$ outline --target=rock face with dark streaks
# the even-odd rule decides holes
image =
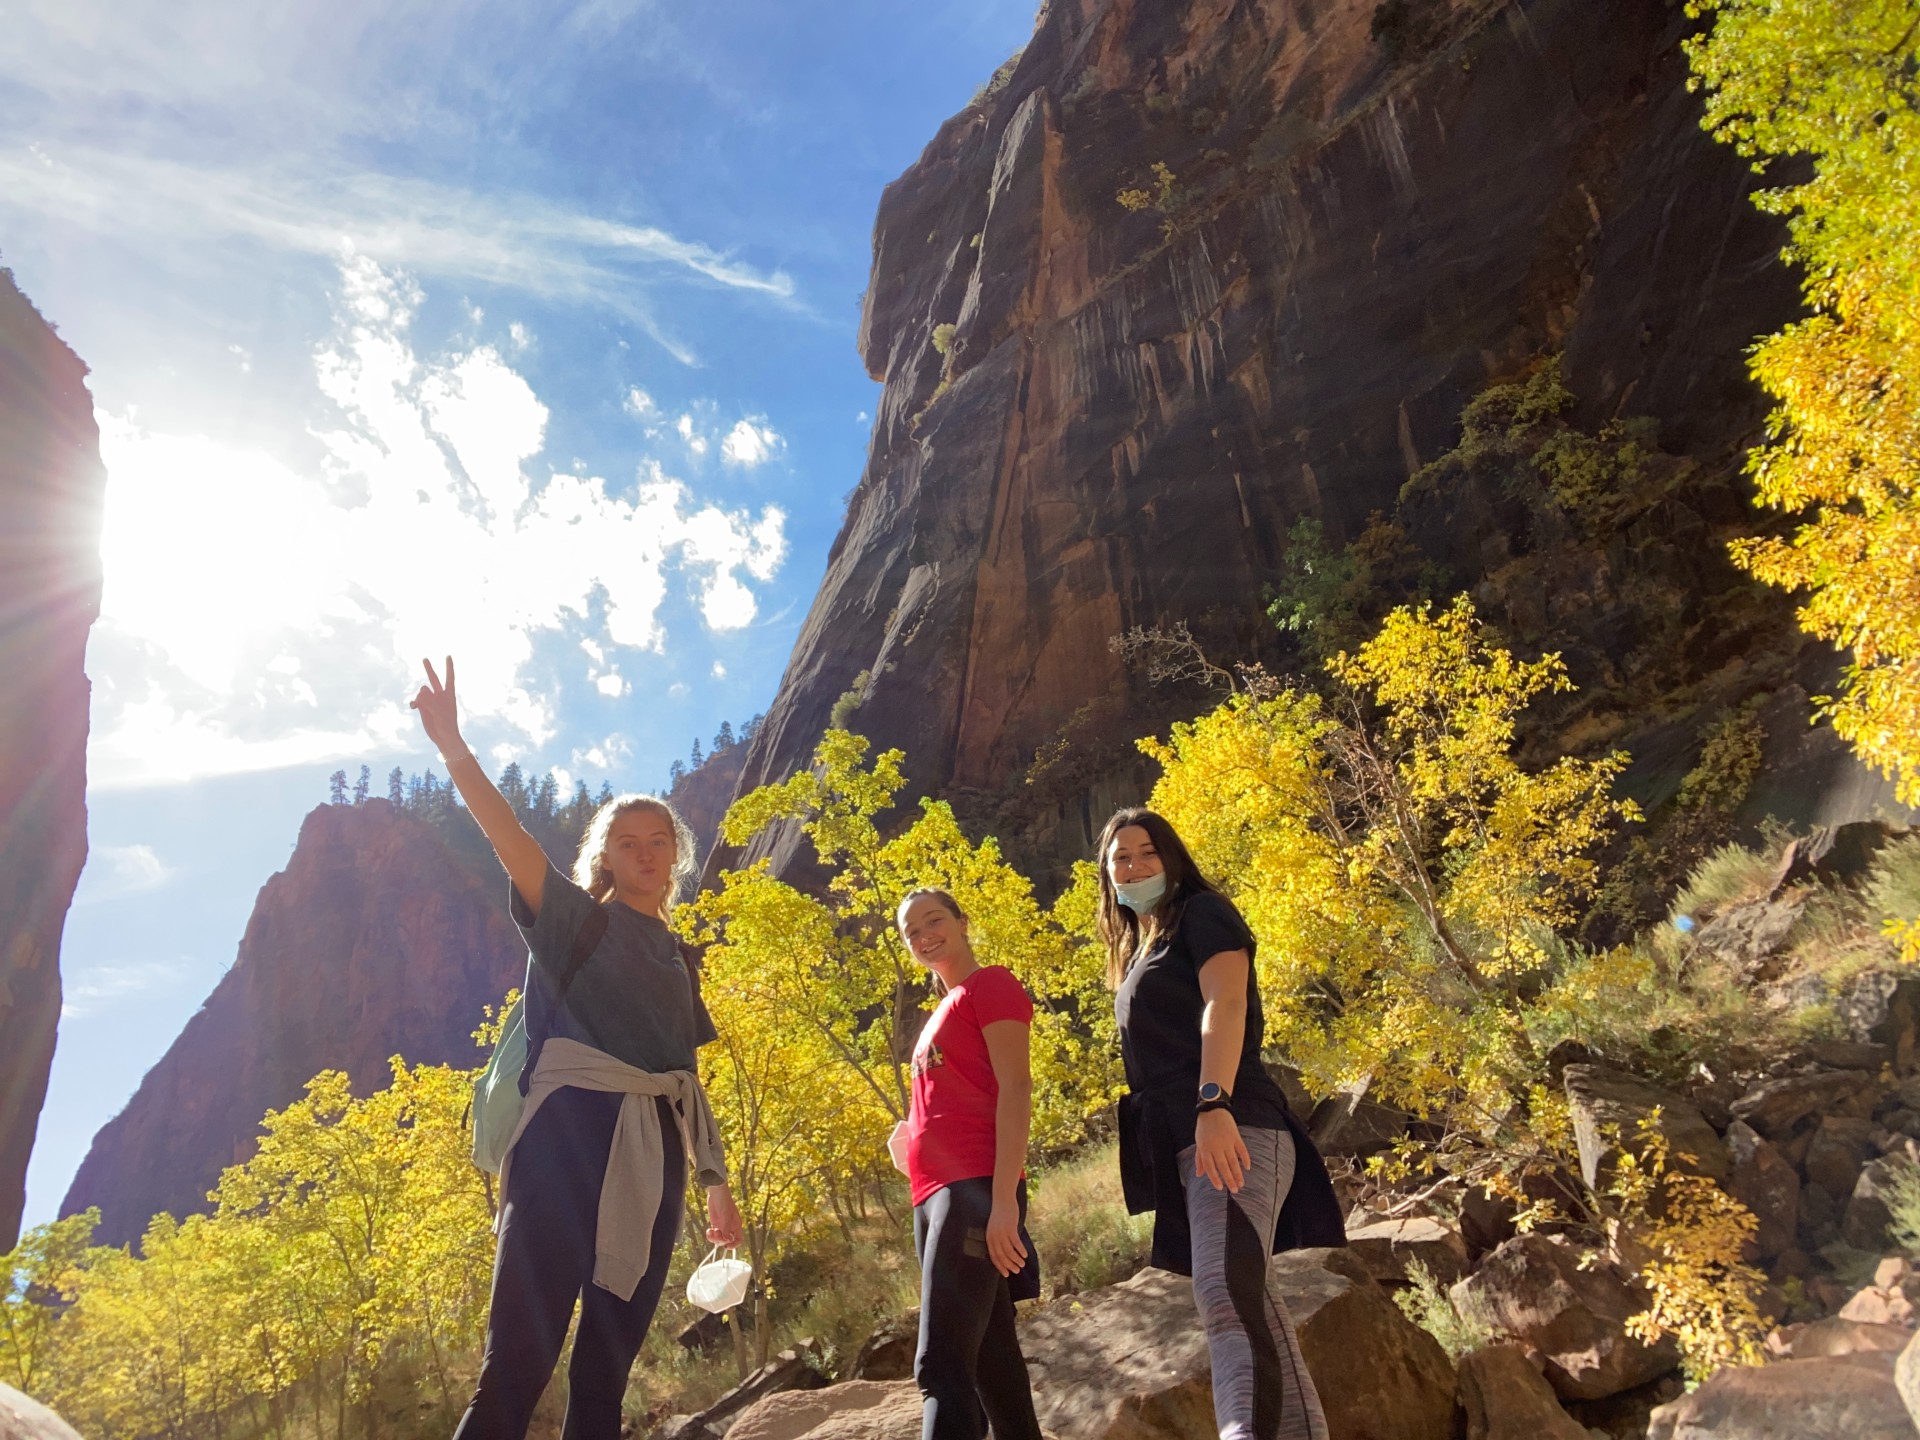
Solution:
[[[299,1097],[307,1080],[326,1067],[345,1070],[361,1095],[385,1083],[394,1053],[414,1063],[478,1064],[472,1033],[488,1006],[524,978],[526,950],[506,911],[506,882],[489,856],[481,865],[451,849],[438,829],[377,799],[356,806],[326,805],[309,813],[288,866],[263,886],[232,967],[119,1114],[98,1133],[64,1200],[63,1215],[97,1204],[103,1212],[97,1242],[117,1245],[138,1237],[154,1213],[201,1211],[221,1169],[251,1156],[262,1115]]]
[[[58,962],[65,917],[86,856],[85,764],[90,688],[82,666],[88,633],[98,613],[101,581],[98,545],[105,478],[85,366],[15,286],[10,273],[0,269],[0,1253],[12,1248],[18,1237],[27,1164],[46,1090],[62,999]]]
[[[1461,405],[1487,383],[1557,350],[1587,425],[1624,413],[1653,416],[1670,451],[1727,462],[1761,415],[1743,368],[1744,345],[1792,313],[1794,281],[1777,261],[1782,232],[1748,203],[1754,179],[1740,159],[1702,134],[1678,44],[1688,21],[1663,0],[1413,0],[1408,44],[1374,34],[1375,1],[1051,0],[1007,81],[950,120],[880,202],[860,342],[869,373],[885,382],[868,461],[775,702],[745,758],[744,789],[804,765],[838,697],[859,688],[852,726],[905,752],[916,788],[955,797],[1016,794],[1044,746],[1112,716],[1116,735],[1149,729],[1153,701],[1107,644],[1130,627],[1185,620],[1223,655],[1261,654],[1274,643],[1259,610],[1295,518],[1311,513],[1342,543],[1457,437]],[[1136,756],[1079,779],[1022,821],[1028,853],[1045,865],[1082,850],[1109,803],[1139,784]],[[794,860],[791,833],[761,843],[785,863]]]

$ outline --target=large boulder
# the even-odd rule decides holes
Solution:
[[[1860,1172],[1846,1206],[1842,1223],[1842,1238],[1852,1248],[1870,1252],[1880,1251],[1888,1247],[1888,1231],[1892,1222],[1891,1189],[1898,1173],[1893,1163],[1884,1158],[1867,1163]]]
[[[718,1440],[719,1436],[729,1435],[735,1425],[768,1397],[791,1391],[818,1390],[829,1384],[812,1341],[806,1341],[781,1352],[698,1414],[670,1416],[655,1430],[653,1440]]]
[[[1916,1335],[1897,1356],[1895,1368],[1895,1381],[1896,1389],[1914,1425],[1920,1428],[1920,1335]]]
[[[1812,1137],[1802,1167],[1808,1183],[1820,1187],[1839,1205],[1844,1206],[1853,1192],[1862,1170],[1874,1150],[1875,1127],[1870,1120],[1844,1115],[1829,1115],[1822,1118]]]
[[[1562,1409],[1553,1391],[1519,1346],[1495,1344],[1470,1353],[1461,1360],[1458,1372],[1458,1395],[1466,1426],[1465,1440],[1586,1440],[1587,1430]]]
[[[1895,1066],[1903,1073],[1910,1069],[1914,1058],[1916,1021],[1920,1019],[1920,979],[1904,974],[1870,971],[1853,979],[1832,1002],[1835,1014],[1855,1040],[1885,1045],[1893,1048]]]
[[[1021,1335],[1042,1428],[1064,1440],[1186,1440],[1215,1433],[1206,1338],[1196,1315],[1190,1280],[1150,1268],[1123,1283],[1042,1308],[1022,1325]],[[1305,1362],[1326,1410],[1331,1440],[1449,1440],[1453,1432],[1455,1375],[1443,1349],[1406,1318],[1382,1289],[1340,1251],[1292,1251],[1273,1258],[1272,1281],[1293,1318]]]
[[[1733,1164],[1727,1148],[1694,1102],[1625,1071],[1599,1065],[1576,1064],[1565,1067],[1562,1080],[1571,1111],[1583,1178],[1590,1189],[1602,1188],[1620,1143],[1638,1149],[1640,1127],[1659,1111],[1658,1129],[1669,1143],[1672,1168],[1725,1182]]]
[[[1764,1137],[1779,1138],[1800,1121],[1817,1113],[1824,1114],[1855,1099],[1869,1084],[1872,1077],[1865,1071],[1818,1071],[1781,1077],[1761,1083],[1730,1106],[1735,1119],[1743,1120]]]
[[[1783,1327],[1771,1332],[1766,1341],[1768,1353],[1776,1358],[1808,1359],[1868,1352],[1897,1353],[1905,1349],[1913,1334],[1904,1326],[1853,1320],[1835,1316],[1811,1322]]]
[[[1647,1440],[1916,1440],[1917,1432],[1894,1384],[1895,1356],[1882,1353],[1857,1353],[1848,1355],[1721,1370],[1695,1390],[1653,1412]]]
[[[1777,896],[1767,896],[1730,905],[1702,925],[1695,935],[1695,946],[1730,963],[1748,985],[1772,981],[1784,969],[1788,942],[1803,913],[1811,892],[1796,889]]]
[[[1734,1121],[1724,1137],[1733,1163],[1725,1185],[1728,1192],[1754,1214],[1759,1225],[1749,1245],[1754,1258],[1772,1259],[1792,1247],[1796,1239],[1801,1183],[1797,1170],[1773,1143],[1764,1139],[1746,1122]]]
[[[849,1378],[870,1381],[897,1381],[911,1378],[918,1339],[919,1311],[908,1311],[884,1323],[862,1344],[853,1361]]]
[[[1389,1285],[1406,1281],[1409,1265],[1418,1262],[1442,1285],[1451,1285],[1464,1276],[1468,1268],[1467,1246],[1459,1232],[1431,1217],[1413,1216],[1366,1223],[1346,1231],[1347,1244],[1351,1258],[1359,1262],[1373,1278]]]
[[[1646,1298],[1610,1262],[1544,1236],[1529,1233],[1507,1241],[1486,1258],[1477,1272],[1452,1288],[1455,1305],[1478,1310],[1492,1325],[1543,1355],[1547,1380],[1564,1400],[1594,1400],[1635,1388],[1676,1367],[1680,1355],[1670,1338],[1652,1347],[1628,1335],[1624,1322],[1646,1309]]]
[[[1870,1324],[1889,1324],[1913,1328],[1920,1317],[1920,1274],[1902,1257],[1888,1257],[1878,1264],[1871,1284],[1859,1290],[1842,1305],[1838,1313],[1840,1318]]]
[[[912,1380],[887,1382],[854,1379],[822,1389],[768,1395],[739,1417],[729,1432],[729,1440],[798,1440],[802,1435],[814,1440],[918,1440],[922,1430],[923,1397]]]
[[[80,1440],[78,1433],[52,1410],[5,1384],[0,1384],[0,1440]]]

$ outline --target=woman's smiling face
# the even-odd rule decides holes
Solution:
[[[899,930],[910,951],[921,964],[930,966],[971,953],[968,943],[967,922],[955,915],[939,897],[922,895],[912,900],[899,915]]]
[[[1109,879],[1115,886],[1151,878],[1164,873],[1164,864],[1147,830],[1141,825],[1124,826],[1115,833],[1103,858]]]

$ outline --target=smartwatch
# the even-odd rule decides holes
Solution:
[[[1216,1110],[1232,1110],[1231,1094],[1216,1082],[1206,1082],[1199,1087],[1195,1113],[1202,1114]]]

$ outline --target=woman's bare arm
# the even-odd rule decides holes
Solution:
[[[1019,1237],[1017,1188],[1025,1165],[1030,1133],[1032,1086],[1029,1048],[1030,1026],[1017,1020],[1000,1020],[981,1027],[998,1089],[995,1119],[995,1158],[992,1182],[992,1206],[986,1235],[989,1257],[1004,1276],[1018,1273],[1026,1259],[1026,1249]]]
[[[444,684],[429,661],[423,661],[428,680],[411,703],[448,768],[449,777],[500,860],[517,892],[532,912],[539,913],[549,861],[544,851],[514,815],[512,807],[486,774],[459,733],[453,658],[446,657]]]
[[[1230,1093],[1242,1057],[1247,1011],[1247,992],[1251,958],[1246,950],[1222,951],[1202,961],[1198,980],[1202,998],[1200,1083],[1214,1082]],[[1238,1193],[1251,1158],[1230,1110],[1215,1110],[1196,1116],[1196,1171],[1220,1188]]]

